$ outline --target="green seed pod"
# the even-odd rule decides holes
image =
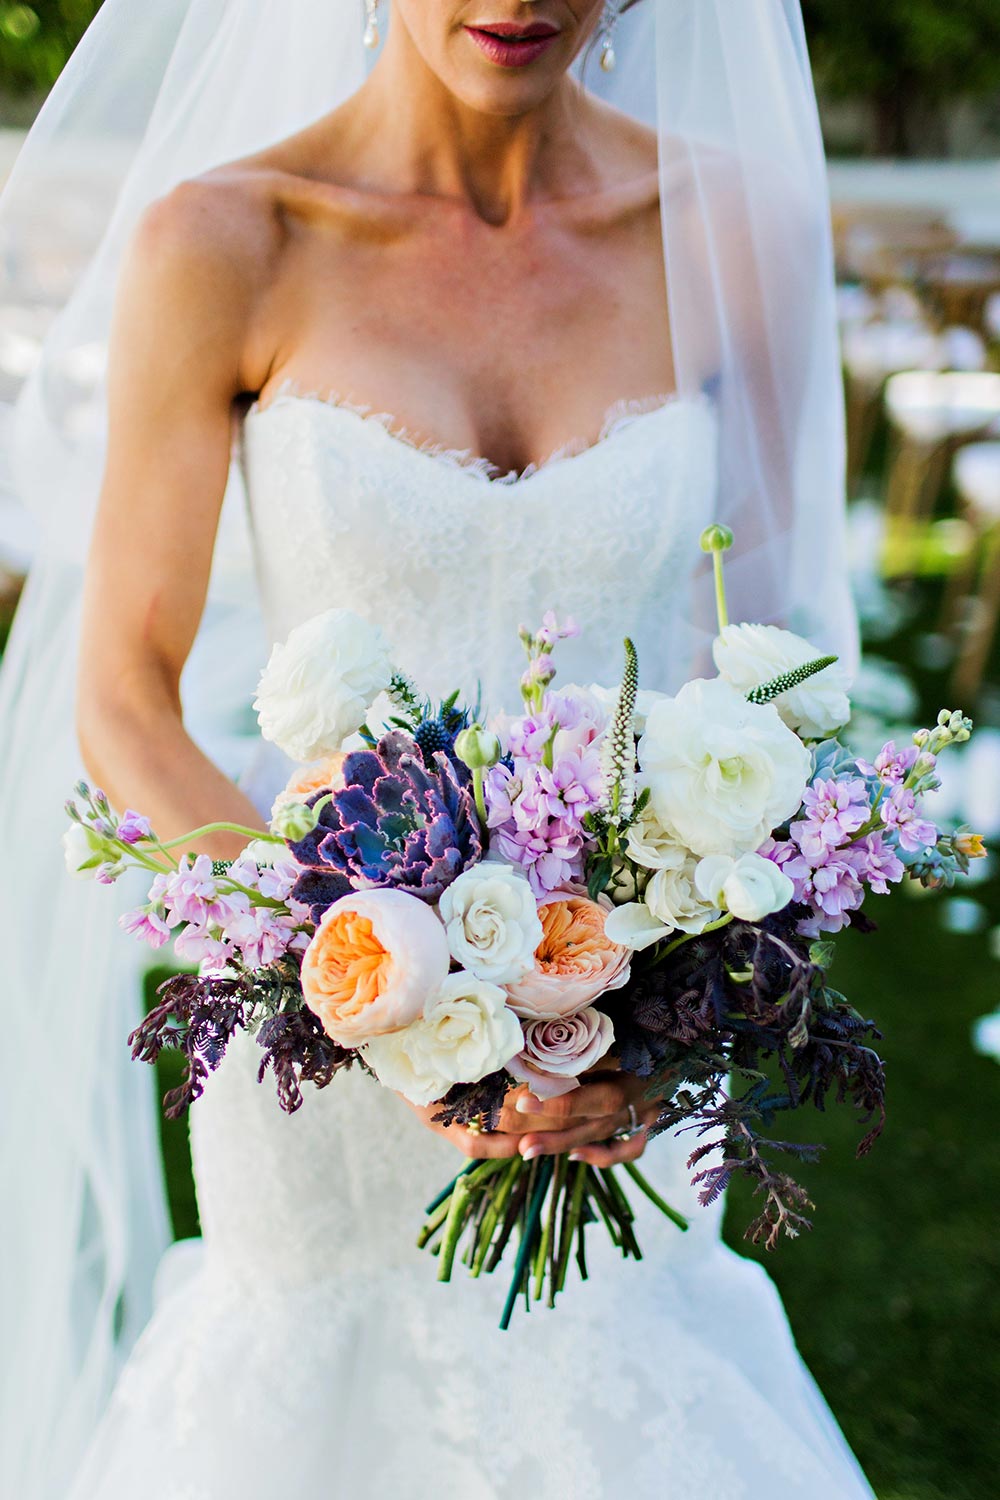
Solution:
[[[471,771],[488,769],[497,764],[501,756],[502,748],[496,735],[479,724],[474,724],[459,733],[455,740],[454,749],[457,756]]]
[[[723,525],[716,523],[707,527],[702,533],[700,539],[701,549],[707,553],[718,553],[730,550],[734,544],[734,535],[731,529]]]

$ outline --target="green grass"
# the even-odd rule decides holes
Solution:
[[[816,1202],[813,1232],[768,1254],[750,1249],[740,1241],[751,1207],[747,1190],[738,1186],[729,1197],[726,1237],[764,1262],[780,1288],[799,1346],[883,1500],[993,1500],[998,1491],[997,1402],[1000,1340],[1000,1249],[995,1218],[1000,1180],[994,1126],[1000,1112],[1000,1067],[969,1050],[970,1024],[997,1003],[997,968],[982,937],[958,937],[940,929],[938,901],[897,898],[876,906],[882,931],[869,937],[849,933],[838,942],[836,983],[883,1028],[889,1083],[889,1126],[873,1153],[860,1163],[853,1159],[858,1132],[846,1110],[803,1114],[790,1133],[801,1139],[822,1140],[828,1148],[820,1164],[801,1173]],[[998,892],[992,889],[993,921],[1000,920]]]

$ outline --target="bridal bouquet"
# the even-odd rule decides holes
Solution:
[[[852,1102],[869,1126],[858,1153],[868,1151],[884,1121],[884,1068],[871,1043],[880,1033],[830,985],[831,935],[850,925],[872,928],[864,903],[905,879],[949,885],[983,849],[974,833],[943,834],[922,812],[940,751],[969,737],[971,723],[949,711],[906,745],[886,744],[872,764],[858,759],[834,737],[851,712],[836,658],[818,657],[806,641],[777,627],[727,623],[722,557],[733,538],[717,526],[702,538],[715,560],[720,626],[714,649],[717,677],[689,682],[674,696],[640,690],[637,654],[628,640],[620,685],[553,687],[555,649],[577,626],[547,616],[539,630],[520,632],[526,655],[521,714],[487,723],[456,695],[435,705],[395,669],[380,629],[346,610],[332,610],[300,626],[271,654],[255,701],[262,733],[302,766],[275,802],[267,835],[221,823],[164,844],[140,813],[115,814],[104,794],[81,783],[68,807],[67,860],[72,872],[111,884],[131,865],[151,872],[148,901],[122,919],[126,930],[197,968],[170,978],[131,1040],[134,1057],[152,1063],[166,1045],[185,1053],[185,1080],[164,1102],[173,1117],[197,1098],[239,1027],[254,1034],[284,1110],[300,1108],[305,1081],[322,1088],[353,1064],[419,1106],[436,1105],[435,1120],[487,1132],[496,1127],[507,1092],[523,1084],[542,1101],[571,1091],[596,1070],[619,1069],[640,1079],[659,1113],[650,1134],[682,1125],[697,1137],[689,1162],[706,1205],[741,1171],[754,1179],[764,1204],[746,1233],[770,1246],[806,1226],[807,1195],[771,1158],[777,1150],[811,1158],[815,1149],[768,1139],[775,1115],[811,1103]],[[519,1296],[555,1299],[573,1259],[586,1277],[585,1228],[601,1222],[624,1256],[640,1257],[624,1174],[682,1229],[687,1226],[631,1163],[616,1171],[553,1155],[471,1161],[429,1206],[419,1242],[436,1252],[446,1281],[459,1254],[474,1276],[493,1270],[516,1243],[504,1328]],[[226,828],[250,840],[233,863],[190,852],[195,842]]]

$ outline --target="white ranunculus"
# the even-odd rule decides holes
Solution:
[[[465,969],[476,977],[500,985],[516,982],[534,968],[534,956],[543,934],[534,895],[525,876],[510,865],[484,862],[467,869],[444,891],[439,903],[439,913],[445,925],[451,956]]]
[[[383,1085],[405,1096],[412,1103],[422,1107],[442,1098],[456,1083],[474,1083],[503,1067],[523,1049],[522,1025],[507,1005],[505,990],[462,971],[449,976],[425,1007],[423,1015],[404,1030],[371,1039],[360,1051]]]
[[[388,687],[393,673],[387,644],[380,629],[348,609],[331,609],[294,628],[284,644],[275,645],[259,683],[255,704],[262,735],[298,762],[314,761],[334,753],[361,726],[378,694]]]
[[[98,866],[94,861],[106,860],[110,857],[104,840],[96,831],[74,821],[65,832],[62,839],[67,870],[75,877],[83,879],[95,879]]]
[[[723,914],[718,902],[708,899],[696,886],[695,875],[698,864],[697,858],[679,846],[675,846],[672,858],[657,870],[645,888],[644,900],[655,918],[671,929],[675,928],[690,935],[698,934]]]
[[[758,849],[772,830],[797,811],[811,774],[811,755],[797,735],[785,725],[774,706],[749,704],[739,690],[723,679],[697,679],[686,684],[675,697],[663,699],[654,705],[638,748],[639,763],[651,791],[651,804],[660,823],[697,856],[722,853],[735,856]]]
[[[738,624],[724,627],[713,646],[713,656],[720,675],[744,693],[815,659],[822,654],[807,640],[791,632],[770,625]],[[851,708],[847,694],[850,678],[845,668],[834,663],[810,678],[803,684],[780,695],[773,701],[783,721],[791,728],[808,739],[820,739],[839,729],[850,718]]]
[[[695,883],[705,899],[723,908],[741,920],[758,921],[770,913],[782,910],[794,896],[794,883],[776,863],[756,853],[748,853],[735,860],[725,855],[712,855],[701,860],[696,868]]]

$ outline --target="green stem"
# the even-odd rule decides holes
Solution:
[[[499,1325],[502,1332],[509,1328],[514,1305],[524,1283],[526,1270],[532,1251],[544,1201],[553,1173],[553,1158],[543,1158],[538,1165],[537,1181],[528,1208],[511,1283]]]
[[[485,1262],[490,1252],[492,1239],[510,1196],[524,1168],[523,1158],[515,1157],[504,1163],[505,1171],[495,1191],[492,1202],[481,1226],[471,1271],[472,1277],[479,1277],[482,1273]]]
[[[713,562],[716,604],[719,628],[720,632],[726,628],[729,622],[726,597],[724,576],[723,553],[717,549],[713,554]]]
[[[482,831],[485,835],[488,827],[487,812],[484,795],[484,767],[475,767],[472,772],[475,803]]]
[[[165,852],[200,839],[219,833],[229,832],[243,836],[252,841],[273,843],[279,845],[284,845],[286,841],[278,836],[231,822],[219,822],[200,827],[181,837],[164,843],[160,846]]]
[[[451,1278],[456,1248],[464,1225],[464,1213],[469,1197],[468,1179],[462,1175],[456,1184],[450,1200],[448,1213],[444,1228],[444,1238],[441,1252],[438,1281],[448,1282]]]
[[[564,1289],[569,1260],[576,1228],[581,1211],[587,1176],[589,1169],[587,1162],[576,1163],[576,1172],[574,1177],[572,1190],[563,1219],[561,1238],[556,1274],[555,1292],[560,1292]]]
[[[417,1238],[417,1246],[423,1250],[448,1218],[450,1204],[449,1200],[444,1200],[426,1220]]]
[[[424,1211],[427,1216],[432,1215],[450,1196],[453,1190],[461,1178],[472,1172],[478,1164],[475,1160],[470,1160],[452,1180],[432,1201]]]
[[[686,1232],[689,1228],[689,1221],[667,1204],[633,1163],[627,1161],[624,1165],[627,1173],[650,1201],[656,1205],[659,1210],[681,1230]]]
[[[684,934],[671,942],[658,953],[654,962],[659,963],[682,946],[694,940],[729,924],[734,920],[731,914],[727,913],[717,921],[709,924],[699,934]]]
[[[561,1155],[556,1158],[549,1206],[535,1263],[535,1283],[534,1290],[535,1300],[540,1300],[543,1294],[546,1266],[548,1261],[558,1207],[565,1180],[567,1156]]]

